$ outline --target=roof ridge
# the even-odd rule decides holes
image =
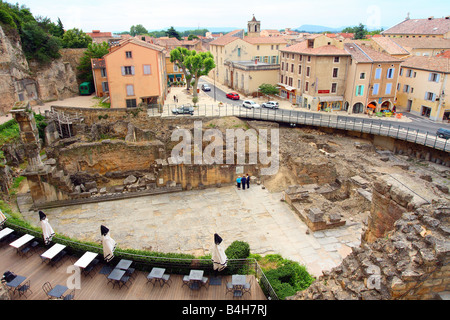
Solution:
[[[359,47],[356,43],[352,42],[368,59],[372,62],[374,62],[374,60],[365,52],[363,51],[365,50],[361,50],[363,49]]]

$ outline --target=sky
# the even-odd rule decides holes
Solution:
[[[408,13],[411,18],[443,17],[450,14],[450,1],[446,0],[384,0],[372,1],[350,0],[281,0],[229,0],[225,1],[209,0],[76,0],[4,0],[4,2],[15,3],[29,7],[34,16],[42,16],[50,18],[54,23],[60,18],[65,29],[77,28],[87,32],[98,30],[109,32],[129,31],[132,25],[142,24],[147,30],[167,30],[170,26],[179,27],[205,28],[222,27],[241,29],[246,29],[248,21],[252,19],[253,15],[261,22],[261,29],[272,29],[297,28],[305,24],[325,26],[335,28],[346,26],[355,26],[361,23],[371,29],[386,28],[394,26],[404,20]]]

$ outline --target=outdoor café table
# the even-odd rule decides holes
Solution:
[[[81,258],[76,261],[74,265],[76,266],[84,269],[85,268],[97,257],[98,253],[88,252],[86,252]]]
[[[244,275],[232,275],[232,284],[234,288],[237,288],[242,289],[246,283],[246,276]]]
[[[63,295],[68,289],[66,286],[60,285],[56,285],[53,289],[48,292],[48,295],[57,298],[61,298]]]
[[[16,240],[11,243],[10,242],[10,246],[14,247],[14,248],[18,249],[22,246],[29,242],[30,241],[34,238],[36,238],[32,235],[26,234],[20,238]]]
[[[118,264],[117,264],[115,268],[117,269],[126,270],[131,266],[132,262],[132,261],[124,259],[121,259]]]
[[[13,292],[14,293],[16,289],[26,278],[26,277],[18,275],[14,278],[14,279],[7,283],[5,284],[9,287],[14,289]]]
[[[13,232],[14,230],[7,227],[3,229],[0,232],[0,240],[1,240]]]
[[[164,274],[165,273],[165,269],[164,268],[160,268],[154,267],[148,275],[147,278],[148,281],[152,282],[153,279],[153,285],[155,285],[156,281],[160,281],[160,280]]]
[[[49,249],[42,254],[41,257],[51,260],[53,258],[67,246],[60,244],[56,243],[58,244],[55,244]]]
[[[196,289],[200,288],[200,283],[202,280],[204,272],[203,270],[191,270],[189,276],[189,280],[194,283],[189,287],[192,289]]]
[[[120,268],[116,268],[109,274],[108,278],[109,282],[113,282],[113,289],[115,285],[115,284],[119,284],[119,288],[120,286],[120,281],[124,274],[125,274],[126,270],[118,269]]]

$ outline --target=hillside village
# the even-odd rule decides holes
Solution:
[[[208,74],[209,78],[244,96],[255,97],[261,84],[269,84],[278,88],[280,98],[299,108],[323,111],[328,110],[345,111],[349,114],[361,114],[387,112],[408,112],[439,122],[448,122],[450,111],[446,107],[449,98],[445,93],[448,89],[450,37],[450,17],[434,18],[407,19],[378,34],[368,35],[365,39],[353,40],[354,34],[344,33],[309,34],[296,32],[286,28],[283,32],[263,29],[263,23],[253,16],[245,29],[240,29],[224,34],[207,34],[191,40],[165,37],[133,36],[127,34],[115,35],[97,30],[87,33],[94,43],[108,42],[110,53],[92,61],[95,93],[99,97],[108,97],[112,108],[135,107],[139,105],[163,104],[172,85],[186,84],[186,74],[176,61],[171,61],[170,53],[173,49],[181,47],[198,52],[211,52],[216,66]],[[66,85],[64,89],[51,89],[46,93],[44,84],[33,85],[33,81],[15,79],[14,92],[7,93],[12,97],[3,101],[10,105],[13,100],[30,100],[39,103],[53,99],[63,99],[71,94],[67,92],[69,86],[72,95],[78,93],[73,83]],[[69,56],[75,54],[64,52],[62,61],[70,61]],[[76,74],[74,62],[65,62],[67,72],[69,63]],[[149,81],[158,85],[139,85]],[[125,84],[132,76],[133,84]],[[3,106],[4,113],[8,106]]]

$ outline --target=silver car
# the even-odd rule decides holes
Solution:
[[[278,102],[274,101],[269,101],[264,103],[263,102],[262,107],[266,108],[277,109],[279,108],[279,106]]]
[[[242,105],[243,107],[252,109],[253,108],[260,108],[260,105],[255,102],[251,100],[244,100]]]

